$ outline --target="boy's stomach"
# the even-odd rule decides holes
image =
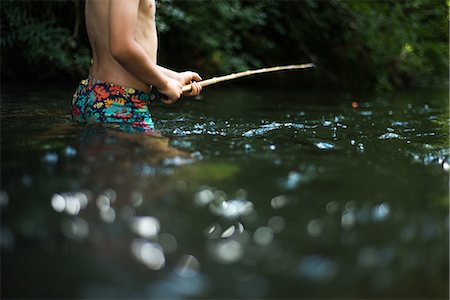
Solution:
[[[94,62],[89,70],[89,74],[91,77],[101,81],[106,82],[120,86],[125,87],[132,88],[149,93],[151,86],[141,81],[122,67],[117,61],[111,59],[109,60],[104,60],[99,63]]]

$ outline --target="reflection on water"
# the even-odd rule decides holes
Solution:
[[[448,130],[449,122],[445,91],[417,91],[361,101],[349,96],[341,98],[324,94],[299,94],[286,91],[269,91],[263,95],[251,90],[218,91],[205,94],[202,101],[184,101],[174,106],[153,105],[153,114],[163,136],[124,132],[113,128],[73,125],[66,119],[70,91],[26,93],[11,91],[2,95],[2,174],[0,191],[2,268],[2,297],[41,298],[223,298],[448,298],[448,176],[449,168]]]

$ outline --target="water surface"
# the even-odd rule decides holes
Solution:
[[[4,88],[1,105],[1,203],[2,298],[173,298],[448,298],[449,164],[447,90],[417,90],[387,95],[337,95],[332,93],[274,90],[234,89],[224,86],[205,91],[201,100],[184,100],[173,106],[152,103],[150,108],[163,137],[127,133],[109,128],[75,125],[67,121],[71,90]]]

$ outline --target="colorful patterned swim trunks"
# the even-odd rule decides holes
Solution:
[[[150,132],[154,130],[154,124],[147,105],[149,101],[150,97],[149,93],[131,88],[127,88],[104,82],[89,77],[88,79],[81,81],[73,97],[72,106],[72,120],[79,123],[96,124],[104,123],[117,125],[121,128],[126,130],[130,128],[138,129],[138,131]]]

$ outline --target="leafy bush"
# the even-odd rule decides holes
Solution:
[[[79,34],[79,28],[85,25],[81,22],[83,3],[75,0],[70,2],[2,1],[1,9],[2,29],[1,41],[2,55],[2,77],[20,80],[27,79],[41,80],[66,75],[78,76],[86,71],[90,63],[90,51],[86,42]],[[69,26],[73,26],[72,31]]]
[[[279,73],[277,84],[302,85],[351,89],[371,88],[386,89],[416,85],[442,84],[448,82],[448,4],[438,0],[385,1],[340,1],[336,0],[320,1],[223,0],[195,1],[173,0],[160,0],[157,4],[157,24],[160,38],[159,59],[162,64],[179,69],[195,69],[209,76],[269,65],[297,63],[312,61],[318,66],[317,72],[304,72],[301,78]],[[83,1],[54,1],[44,2],[27,0],[2,2],[1,10],[2,22],[2,77],[8,79],[21,79],[25,77],[46,79],[63,75],[85,76],[90,60],[89,44],[84,30]]]

